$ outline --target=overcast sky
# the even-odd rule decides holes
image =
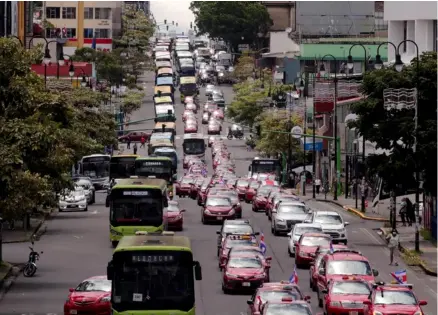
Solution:
[[[162,23],[166,19],[168,22],[168,24],[174,21],[178,23],[178,30],[182,31],[186,31],[189,29],[190,23],[194,21],[193,13],[189,10],[190,2],[192,1],[183,0],[178,1],[151,1],[150,4],[151,11],[153,14],[157,23]]]

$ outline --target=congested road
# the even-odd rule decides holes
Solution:
[[[113,251],[109,239],[108,208],[104,207],[105,193],[97,193],[96,204],[89,207],[89,212],[59,213],[49,224],[46,233],[36,245],[36,249],[45,251],[39,262],[37,275],[32,278],[20,277],[0,304],[0,314],[32,314],[62,313],[63,307],[69,288],[74,287],[82,280],[91,276],[106,274],[106,267]],[[186,209],[183,232],[176,233],[190,237],[195,257],[201,264],[203,271],[203,280],[196,283],[196,315],[216,315],[247,314],[247,303],[248,295],[223,295],[221,288],[221,274],[217,268],[216,247],[216,231],[219,226],[201,224],[201,210],[192,199],[179,199],[180,209]],[[349,239],[349,247],[359,250],[369,259],[372,267],[380,271],[379,280],[391,281],[390,272],[407,266],[394,267],[388,266],[389,258],[388,251],[372,229],[379,227],[380,223],[365,222],[345,212],[331,204],[308,200],[308,204],[314,209],[340,211],[345,221],[351,222],[348,227]],[[264,233],[268,256],[272,256],[271,281],[288,280],[293,270],[294,262],[287,253],[287,239],[283,237],[276,237],[271,234],[269,221],[263,213],[253,213],[249,205],[243,204],[243,217],[250,220],[256,231]],[[436,283],[428,277],[408,269],[408,282],[413,284],[418,298],[428,300],[429,304],[424,309],[428,315],[436,315]],[[246,176],[249,163],[256,153],[247,151],[243,140],[225,140],[236,166],[237,176]],[[153,91],[153,74],[149,73],[145,76],[147,97],[141,109],[131,117],[132,121],[155,117],[152,99]],[[309,288],[309,279],[308,270],[298,270],[299,285],[306,296],[310,294],[313,311],[320,312],[316,302],[316,296]],[[11,261],[22,258],[21,262],[25,260],[28,251],[27,244],[4,244],[4,254],[12,256]],[[176,142],[180,159],[182,155],[182,143],[183,125],[180,118],[184,107],[179,102],[179,96],[176,92],[177,136]],[[230,104],[232,97],[232,87],[223,86],[226,102]],[[142,125],[135,125],[134,129],[153,128],[153,120]],[[211,173],[211,155],[208,149],[206,156]],[[179,178],[183,174],[181,162],[179,168]],[[228,126],[226,122],[222,131],[224,136]],[[146,156],[146,150],[140,148],[139,153]],[[201,100],[205,98],[203,89],[201,91]]]

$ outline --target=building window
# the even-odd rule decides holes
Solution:
[[[60,8],[58,7],[46,7],[46,18],[49,19],[60,19]]]
[[[95,8],[95,19],[103,19],[107,20],[110,19],[111,11],[111,9],[109,8]]]
[[[93,29],[91,28],[84,28],[84,38],[93,38]]]
[[[110,38],[110,29],[95,29],[95,37],[98,38]]]
[[[86,7],[85,9],[84,7],[84,19],[92,19],[95,17],[93,17],[94,15],[93,8]]]
[[[406,53],[407,51],[407,41],[406,43],[407,37],[407,33],[408,23],[409,22],[405,21],[403,23],[404,27],[403,25],[403,41],[404,39],[403,48],[403,53]]]
[[[65,37],[68,38],[75,38],[76,36],[76,28],[66,28],[66,32]]]
[[[433,23],[433,51],[437,52],[438,40],[438,36],[437,29],[438,25],[437,24],[437,20],[434,20]]]
[[[62,18],[65,19],[76,19],[76,8],[74,7],[63,7],[62,10]]]
[[[57,34],[58,30],[54,28],[47,28],[46,31],[46,38],[57,38]]]

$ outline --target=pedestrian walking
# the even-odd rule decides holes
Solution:
[[[128,136],[127,141],[127,149],[130,149],[131,142],[131,138],[132,137]]]
[[[142,136],[140,141],[141,143],[140,148],[145,148],[145,146],[146,140],[144,136]]]
[[[133,150],[134,155],[138,154],[137,153],[138,148],[136,143],[134,143]]]
[[[401,217],[402,225],[402,226],[406,226],[406,222],[407,206],[405,199],[406,198],[403,198],[401,203],[401,207],[399,211],[400,217]]]
[[[320,192],[321,184],[321,180],[318,178],[316,178],[315,181],[316,193],[319,194]]]
[[[406,206],[406,213],[407,221],[409,226],[413,226],[411,225],[416,222],[415,211],[414,206],[410,200],[409,198],[405,198]]]
[[[399,245],[399,236],[396,230],[394,228],[391,233],[386,238],[386,239],[388,243],[388,247],[390,251],[390,264],[388,265],[393,265],[398,266],[398,262],[394,262],[394,255]]]

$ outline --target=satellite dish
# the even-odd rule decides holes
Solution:
[[[288,27],[290,28],[286,28],[285,31],[287,33],[291,33],[292,32],[292,28]]]

